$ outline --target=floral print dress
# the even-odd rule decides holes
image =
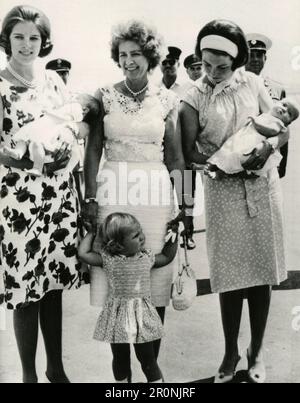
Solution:
[[[0,304],[6,303],[7,309],[17,309],[25,307],[30,303],[39,301],[47,292],[56,289],[67,289],[78,288],[86,275],[80,273],[81,265],[77,258],[78,232],[78,197],[75,188],[72,174],[67,167],[51,176],[34,177],[30,176],[24,171],[19,169],[0,166],[0,252],[1,274],[3,274],[4,292],[0,294]],[[0,146],[14,146],[14,135],[20,127],[41,116],[43,110],[49,107],[59,107],[65,99],[64,89],[56,73],[47,72],[42,86],[37,89],[30,89],[14,86],[4,78],[0,77],[0,90],[3,106],[4,119],[0,142]]]

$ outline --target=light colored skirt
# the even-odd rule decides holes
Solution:
[[[108,215],[117,212],[122,212],[131,214],[137,218],[141,224],[146,237],[146,248],[150,249],[155,253],[161,253],[165,240],[166,224],[175,217],[174,195],[166,166],[162,163],[123,163],[107,161],[102,167],[97,179],[98,185],[97,200],[99,204],[98,224],[101,224]],[[169,305],[174,267],[178,269],[178,259],[176,259],[169,265],[151,272],[151,296],[153,304],[158,307]],[[103,307],[107,294],[108,285],[105,273],[101,268],[93,267],[91,271],[91,305]],[[100,242],[97,238],[94,246],[95,250],[100,250]],[[158,175],[161,180],[158,185]]]
[[[282,194],[277,168],[270,173],[268,178],[249,179],[245,180],[237,178],[226,178],[220,181],[215,181],[205,177],[205,203],[207,234],[207,243],[211,282],[213,292],[220,293],[263,285],[277,285],[288,277],[285,266],[285,257],[283,233]]]

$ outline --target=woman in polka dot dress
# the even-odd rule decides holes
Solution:
[[[284,252],[281,192],[277,168],[269,173],[268,178],[248,176],[246,170],[242,175],[226,176],[220,180],[205,179],[205,192],[208,254],[213,292],[219,293],[226,348],[224,359],[215,379],[216,384],[232,381],[240,356],[238,338],[244,294],[247,289],[251,328],[251,342],[247,352],[250,381],[257,383],[264,382],[266,375],[262,355],[263,339],[269,311],[271,292],[271,285],[278,284],[286,279]],[[273,104],[259,76],[237,69],[246,64],[248,57],[248,46],[244,35],[240,28],[231,22],[223,20],[215,20],[205,26],[199,33],[195,52],[202,56],[203,64],[206,73],[188,93],[182,105],[181,116],[185,142],[184,146],[186,158],[191,162],[202,164],[220,148],[224,142],[245,124],[249,116],[256,116],[262,111],[268,111]],[[273,151],[283,145],[288,139],[288,134],[275,137],[264,142],[254,150],[245,165],[245,169],[253,170],[261,169]]]

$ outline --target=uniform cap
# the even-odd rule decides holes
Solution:
[[[197,65],[200,64],[201,66],[202,62],[201,59],[196,55],[194,54],[192,54],[188,56],[184,59],[184,67],[187,68],[193,65]]]
[[[267,37],[264,35],[256,33],[251,33],[246,35],[246,39],[247,39],[250,50],[260,50],[265,52],[269,50],[270,49],[272,45],[272,41]]]
[[[180,49],[176,47],[169,46],[168,49],[168,55],[167,53],[166,58],[170,58],[172,59],[179,60],[180,56],[182,52],[181,49]]]
[[[71,68],[71,63],[68,61],[64,59],[62,59],[58,58],[60,59],[55,59],[50,61],[46,64],[46,68],[47,70],[64,71],[69,71]]]

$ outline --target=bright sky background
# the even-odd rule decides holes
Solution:
[[[174,45],[180,47],[183,51],[182,59],[189,54],[193,52],[197,34],[203,25],[215,18],[226,18],[238,23],[245,32],[260,32],[270,37],[273,41],[273,47],[269,52],[265,73],[292,90],[300,89],[300,0],[165,0],[25,0],[25,3],[36,6],[44,11],[50,19],[53,31],[54,49],[50,56],[40,61],[44,64],[52,58],[61,57],[69,59],[73,65],[70,83],[73,89],[93,91],[100,85],[112,82],[122,77],[118,68],[111,60],[109,46],[111,27],[119,22],[133,18],[138,18],[153,23],[165,39],[166,45]],[[20,1],[10,0],[0,0],[0,20],[14,6],[20,4]],[[185,70],[181,65],[179,77],[186,79]],[[292,52],[298,52],[298,62],[293,66],[292,61],[295,57]],[[0,52],[2,67],[5,61],[4,55]],[[158,69],[154,76],[161,76]]]

